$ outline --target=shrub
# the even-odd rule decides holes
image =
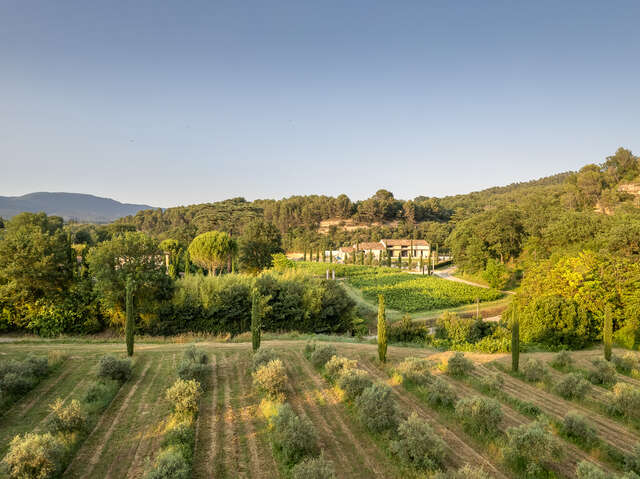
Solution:
[[[166,391],[166,398],[172,405],[174,411],[178,414],[196,414],[198,410],[198,400],[202,393],[200,386],[196,380],[189,380],[177,379],[173,385]]]
[[[306,456],[311,456],[316,454],[318,450],[317,439],[316,433],[311,422],[306,417],[302,418],[295,414],[290,405],[284,404],[278,410],[278,412],[273,419],[274,441],[276,449],[281,456],[286,464],[292,465],[297,463]]]
[[[491,476],[480,467],[473,467],[467,464],[462,467],[456,471],[446,472],[439,472],[434,475],[432,479],[491,479]]]
[[[270,349],[263,349],[261,348],[253,354],[252,365],[252,369],[255,373],[259,368],[273,360],[278,359],[278,357],[274,350]]]
[[[509,428],[506,433],[507,435],[507,442],[503,450],[504,457],[515,469],[530,476],[535,476],[541,474],[545,469],[545,464],[558,460],[562,455],[562,449],[557,439],[542,422],[536,421],[531,423]]]
[[[455,408],[456,415],[463,426],[468,430],[479,435],[495,435],[498,431],[503,418],[503,414],[500,404],[493,399],[477,396],[472,397],[463,398],[458,401]]]
[[[586,460],[582,460],[578,465],[576,469],[576,479],[607,479],[611,476],[606,473],[596,465]]]
[[[100,410],[107,406],[110,403],[118,388],[118,383],[110,380],[108,383],[102,380],[99,380],[92,383],[84,394],[83,401],[93,409]]]
[[[529,358],[524,364],[522,368],[522,372],[525,379],[530,382],[537,382],[541,381],[545,378],[546,372],[544,364],[540,359],[534,358]]]
[[[389,342],[418,343],[424,342],[429,337],[429,330],[425,325],[414,322],[406,314],[401,320],[387,326],[387,335]]]
[[[584,416],[575,411],[570,411],[565,415],[563,422],[563,430],[566,435],[579,443],[587,445],[591,445],[597,443],[597,431],[594,425],[587,420]]]
[[[550,363],[552,367],[563,370],[567,369],[573,365],[573,359],[568,351],[562,351],[555,356]]]
[[[589,372],[589,379],[592,383],[600,385],[610,385],[615,383],[616,371],[615,366],[611,363],[602,359],[598,358],[592,362],[594,369]]]
[[[320,368],[324,367],[327,362],[337,353],[335,347],[331,346],[321,346],[323,347],[316,348],[311,355],[310,359],[312,363],[316,368]]]
[[[205,363],[194,362],[184,358],[178,365],[177,372],[179,378],[185,380],[196,380],[200,384],[204,386],[207,382],[210,370],[209,365]]]
[[[258,370],[253,373],[253,384],[256,387],[268,396],[273,399],[284,395],[286,389],[287,377],[285,367],[280,359],[270,360],[266,365],[261,366]]]
[[[396,367],[396,371],[402,378],[404,383],[405,382],[422,385],[429,383],[434,379],[430,371],[433,365],[431,361],[425,358],[408,357]]]
[[[0,381],[0,391],[10,395],[23,395],[32,389],[36,383],[36,379],[32,376],[25,376],[15,372],[10,372],[5,374]]]
[[[569,373],[561,378],[554,388],[555,392],[566,399],[583,399],[590,387],[589,382],[584,379],[579,373]]]
[[[492,373],[482,377],[480,381],[481,386],[491,391],[497,391],[501,390],[504,385],[504,377],[499,373]]]
[[[305,343],[304,352],[304,356],[308,359],[310,359],[312,354],[315,350],[316,349],[316,345],[315,341],[308,341]]]
[[[160,452],[156,461],[153,469],[147,474],[146,479],[188,479],[190,476],[190,467],[180,448],[176,447],[168,447]]]
[[[7,464],[8,471],[11,478],[24,478],[45,479],[53,477],[60,471],[62,459],[64,454],[64,445],[60,439],[50,433],[41,434],[29,433],[22,436],[19,435],[14,437],[10,444],[9,450],[3,461]]]
[[[361,395],[364,390],[372,385],[372,381],[368,375],[367,372],[361,369],[350,369],[341,374],[337,381],[337,385],[343,390],[346,398],[352,400]]]
[[[123,382],[129,379],[131,375],[131,361],[128,359],[118,359],[113,356],[104,356],[100,359],[99,366],[98,377],[116,380]]]
[[[377,383],[364,390],[360,396],[356,399],[356,404],[361,420],[370,431],[375,432],[381,432],[386,430],[395,428],[398,420],[398,410],[394,400],[391,396],[391,388],[385,384]]]
[[[184,351],[183,358],[191,362],[199,364],[207,364],[209,361],[209,357],[204,351],[196,349],[195,345],[191,345]]]
[[[26,371],[31,375],[37,378],[42,379],[48,375],[49,371],[48,359],[45,357],[28,356],[23,362]]]
[[[86,415],[81,408],[79,401],[72,399],[65,407],[64,402],[61,398],[57,398],[54,403],[49,406],[52,413],[47,422],[48,429],[54,433],[70,433],[83,430],[86,424]]]
[[[189,464],[190,462],[191,464],[193,452],[195,447],[195,430],[190,424],[180,423],[167,430],[162,442],[162,447],[165,448],[172,446],[180,449],[182,454]]]
[[[426,421],[420,418],[413,412],[410,417],[399,424],[397,435],[398,439],[391,442],[391,451],[398,456],[401,462],[407,465],[426,470],[434,470],[441,467],[445,456],[445,444]]]
[[[450,357],[447,363],[446,370],[447,373],[453,376],[465,376],[474,369],[474,365],[470,360],[465,357],[463,353],[457,352],[451,357]]]
[[[612,361],[617,371],[622,374],[629,375],[633,371],[638,369],[638,358],[632,353],[626,353],[622,356],[613,356]]]
[[[449,384],[441,378],[435,377],[431,384],[427,388],[427,401],[433,406],[452,407],[456,399],[456,394]]]
[[[336,356],[334,355],[325,365],[325,372],[327,376],[331,381],[335,381],[345,372],[354,369],[357,365],[357,360],[350,360],[344,357]]]
[[[636,418],[640,417],[640,389],[629,384],[625,383],[617,383],[613,388],[612,392],[607,395],[607,399],[609,410],[611,414],[620,415],[629,418]]]
[[[634,447],[631,453],[625,457],[625,465],[627,469],[637,474],[640,474],[640,443],[637,443]]]
[[[331,462],[327,460],[322,456],[315,458],[308,458],[293,467],[291,474],[292,479],[336,479],[335,471]]]

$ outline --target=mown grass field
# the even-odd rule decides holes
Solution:
[[[444,374],[438,364],[451,355],[422,349],[389,347],[389,361],[384,366],[377,361],[375,344],[333,343],[339,354],[353,359],[376,380],[388,384],[403,416],[414,412],[431,425],[447,446],[443,468],[453,471],[466,464],[482,467],[492,477],[520,477],[503,459],[500,448],[507,428],[531,422],[535,415],[547,419],[562,445],[564,457],[548,465],[549,477],[575,477],[576,464],[584,460],[591,461],[610,473],[622,471],[623,464],[607,451],[629,454],[640,440],[640,426],[637,422],[611,416],[606,412],[608,388],[592,385],[585,399],[569,401],[559,397],[549,386],[568,373],[549,368],[551,378],[545,383],[530,383],[508,371],[509,356],[471,354],[476,369],[467,377],[456,378]],[[197,343],[211,358],[210,386],[200,400],[200,409],[197,421],[193,478],[261,478],[288,477],[272,449],[267,423],[260,410],[261,398],[252,386],[250,343],[207,343]],[[132,378],[124,384],[72,459],[63,476],[71,478],[142,478],[149,469],[161,446],[161,426],[168,410],[164,392],[176,379],[176,365],[187,345],[144,343],[136,346]],[[390,451],[385,437],[369,433],[360,420],[354,408],[303,355],[304,341],[265,341],[262,347],[273,348],[283,360],[288,375],[287,400],[298,415],[309,418],[315,427],[323,455],[333,463],[339,478],[387,478],[430,477],[425,473],[403,466]],[[63,350],[69,355],[63,364],[0,417],[0,455],[5,456],[12,436],[41,429],[49,413],[48,405],[59,397],[66,401],[81,397],[95,371],[99,358],[104,354],[124,355],[122,344],[43,343],[2,343],[0,351],[0,360],[32,354],[45,355],[51,350]],[[395,366],[407,356],[429,357],[433,360],[432,374],[442,378],[452,387],[458,397],[491,396],[500,402],[504,415],[498,436],[488,439],[470,433],[462,427],[452,410],[430,406],[425,399],[426,388],[403,384],[394,373]],[[570,409],[580,411],[595,424],[601,444],[587,448],[564,438],[559,424]],[[574,370],[588,370],[599,351],[572,352],[575,359]],[[483,377],[496,374],[504,378],[504,386],[498,391],[489,391],[480,383]],[[639,386],[639,379],[618,374],[616,380]],[[554,357],[550,352],[524,356],[535,356],[548,363]]]

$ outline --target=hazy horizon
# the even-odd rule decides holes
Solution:
[[[282,1],[276,3],[121,1],[93,4],[75,1],[56,3],[11,1],[0,4],[0,94],[3,114],[0,119],[1,196],[16,196],[39,191],[86,193],[130,203],[167,207],[217,201],[240,196],[248,200],[310,194],[347,195],[354,200],[365,199],[382,187],[404,200],[418,196],[447,196],[541,178],[606,160],[620,146],[633,150],[640,141],[640,96],[638,92],[640,41],[636,34],[640,5],[634,1],[619,1],[612,4],[584,1],[522,3],[497,2],[444,4],[421,2],[324,2],[320,4]]]

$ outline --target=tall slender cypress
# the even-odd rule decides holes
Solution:
[[[261,336],[261,301],[260,294],[255,288],[252,292],[251,326],[252,338],[252,347],[254,352],[258,350],[260,346]]]
[[[134,312],[133,297],[134,283],[131,277],[128,277],[126,283],[126,307],[125,330],[125,337],[127,352],[128,356],[132,356],[134,351],[134,329],[135,325]]]
[[[378,294],[378,301],[379,305],[378,310],[377,333],[378,351],[379,356],[379,360],[384,363],[386,362],[387,344],[386,318],[385,305],[384,298],[382,294]]]
[[[386,251],[387,267],[391,267],[392,266],[392,262],[391,253],[389,250]]]
[[[605,310],[604,323],[603,333],[604,351],[604,359],[611,362],[612,350],[613,323],[611,306],[607,305]]]
[[[517,317],[516,310],[514,306],[512,326],[512,342],[511,346],[512,358],[512,371],[517,372],[519,368],[519,320]]]
[[[185,262],[185,266],[184,275],[187,276],[190,274],[190,257],[188,251],[189,250],[185,250],[184,255]]]

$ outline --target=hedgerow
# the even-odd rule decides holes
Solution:
[[[4,411],[14,402],[31,390],[45,377],[49,374],[50,370],[48,359],[45,357],[30,356],[21,361],[14,360],[4,361],[0,361],[0,412]]]

